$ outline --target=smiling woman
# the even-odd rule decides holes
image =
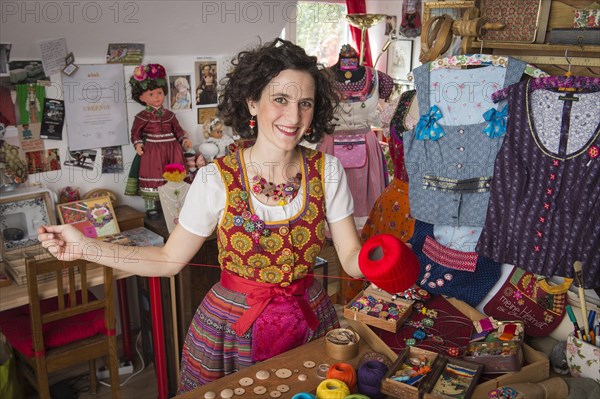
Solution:
[[[336,158],[298,145],[303,138],[315,142],[333,131],[333,108],[337,100],[331,81],[318,66],[316,58],[307,56],[303,49],[290,42],[279,40],[239,54],[226,78],[220,110],[222,120],[245,136],[256,135],[256,143],[250,148],[229,154],[200,169],[188,192],[176,225],[164,247],[139,247],[136,263],[126,263],[104,256],[100,262],[108,266],[147,276],[166,276],[178,273],[200,249],[208,236],[216,230],[222,278],[204,298],[193,319],[183,347],[179,392],[184,392],[323,336],[340,323],[326,291],[313,276],[317,256],[325,243],[325,227],[327,223],[342,266],[349,275],[356,277],[361,275],[358,265],[359,241],[352,218],[353,206],[342,166]],[[44,226],[38,231],[41,244],[62,261],[88,256],[81,251],[87,238],[71,226]],[[112,249],[99,242],[100,251]]]

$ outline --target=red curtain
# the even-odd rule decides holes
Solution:
[[[365,0],[346,0],[347,10],[348,14],[362,13],[366,13],[366,7]],[[368,36],[368,31],[365,35],[364,55],[364,59],[363,64],[368,66],[372,66],[371,52],[370,51]],[[356,50],[360,53],[361,43],[361,29],[351,26],[350,29],[352,37],[355,42],[357,46]]]

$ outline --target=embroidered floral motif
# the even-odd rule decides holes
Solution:
[[[259,269],[261,269],[269,266],[270,262],[268,258],[266,256],[259,254],[255,254],[249,257],[249,262],[250,266]]]
[[[306,227],[300,226],[295,228],[292,231],[292,239],[293,243],[299,247],[303,247],[309,241],[311,237],[311,233],[310,232]]]
[[[274,266],[271,266],[260,270],[260,279],[263,281],[271,283],[278,283],[282,281],[283,279],[283,275],[281,270]]]
[[[236,250],[237,250],[243,254],[246,254],[252,247],[252,242],[250,238],[245,234],[244,234],[240,232],[233,234],[231,238],[231,242],[232,246],[236,248]]]

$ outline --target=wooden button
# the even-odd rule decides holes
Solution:
[[[244,387],[249,386],[251,386],[254,382],[252,378],[248,377],[244,377],[239,380],[239,384]]]
[[[234,393],[232,389],[228,388],[225,389],[220,392],[220,394],[221,398],[225,399],[229,399],[233,397]]]
[[[309,369],[315,367],[315,365],[316,365],[314,361],[312,361],[308,360],[310,361],[305,361],[303,364],[304,367]]]
[[[278,391],[284,393],[289,391],[290,389],[291,388],[287,385],[283,384],[279,385],[278,384],[277,389]]]
[[[209,391],[205,393],[204,396],[205,399],[215,399],[216,397],[216,393],[212,391]]]
[[[254,393],[258,395],[262,395],[266,393],[267,392],[267,388],[263,386],[256,386],[253,390]]]
[[[298,376],[298,380],[301,381],[306,381],[307,379],[307,375],[303,374],[299,374]]]
[[[271,391],[270,394],[271,397],[275,398],[279,398],[281,396],[281,392],[277,391]]]
[[[265,370],[261,370],[256,373],[256,378],[258,378],[260,380],[265,380],[269,378],[270,377],[270,373],[267,371]]]
[[[245,394],[245,389],[240,387],[236,388],[234,390],[235,395],[240,396]]]
[[[292,374],[291,370],[283,368],[278,370],[275,372],[276,376],[282,379],[286,379],[290,377]]]

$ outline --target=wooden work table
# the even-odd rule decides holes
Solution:
[[[222,390],[227,388],[234,389],[240,387],[239,380],[244,377],[251,377],[254,381],[253,385],[246,387],[244,395],[235,395],[235,398],[252,398],[261,397],[270,398],[269,392],[277,390],[277,386],[284,384],[290,386],[290,391],[280,397],[290,397],[299,392],[314,392],[323,379],[318,377],[316,373],[320,364],[332,365],[341,361],[328,356],[325,350],[325,337],[318,339],[262,362],[257,363],[238,372],[229,375],[203,386],[175,397],[177,399],[192,398],[196,399],[203,398],[205,393],[211,391],[215,392],[218,399]],[[358,357],[345,361],[357,369],[361,357],[364,353],[372,350],[368,343],[361,339]],[[292,371],[292,376],[286,379],[278,378],[273,370],[284,368]],[[266,370],[272,375],[266,380],[260,380],[256,379],[256,372]],[[258,395],[253,392],[253,388],[260,385],[266,387],[267,391],[264,395]],[[316,366],[310,369],[304,367],[303,363],[309,360],[315,362]],[[307,381],[300,381],[297,376],[304,373],[307,377]]]

